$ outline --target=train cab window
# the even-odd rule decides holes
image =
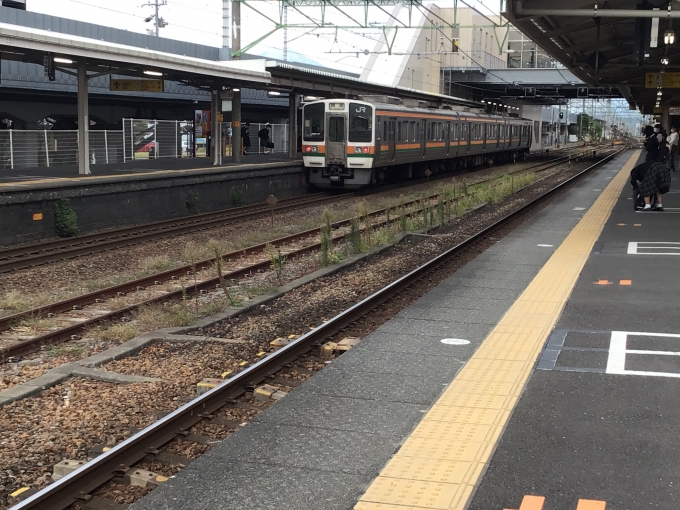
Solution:
[[[303,114],[303,140],[309,142],[324,142],[324,124],[325,104],[321,102],[304,105]]]
[[[349,102],[349,142],[372,142],[372,125],[373,109],[371,106],[358,103]]]
[[[328,135],[328,142],[345,142],[345,116],[330,116],[329,119],[328,126],[329,130]]]

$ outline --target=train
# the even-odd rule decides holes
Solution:
[[[362,98],[361,100],[349,99],[325,99],[306,103],[303,107],[302,120],[302,152],[304,165],[308,170],[308,182],[319,188],[357,189],[383,183],[387,180],[396,180],[440,173],[450,170],[516,158],[530,149],[533,121],[495,114],[474,113],[449,109],[430,109],[417,105],[407,105],[391,102],[389,98]]]

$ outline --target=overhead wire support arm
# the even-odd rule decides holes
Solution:
[[[494,30],[509,27],[509,22],[496,23],[489,19],[489,23],[483,24],[462,25],[457,22],[457,8],[458,0],[454,0],[454,19],[453,23],[447,21],[424,5],[422,0],[232,0],[232,4],[244,4],[264,19],[272,23],[273,29],[244,47],[232,52],[232,57],[238,58],[245,52],[251,49],[276,32],[280,29],[304,29],[304,30],[329,28],[347,30],[359,29],[364,30],[381,30],[385,40],[389,54],[393,54],[393,49],[399,28],[406,29],[426,29],[439,30],[443,36],[455,45],[455,40],[443,33],[442,28],[458,29],[471,28],[490,28]],[[273,3],[277,1],[279,8],[278,21],[265,14],[259,9],[254,6],[255,2]],[[329,6],[338,11],[355,24],[335,24],[327,20],[326,11]],[[284,12],[289,6],[309,22],[288,23],[284,16]],[[383,14],[388,14],[387,22],[371,23],[370,7],[376,8]],[[391,13],[384,7],[389,6],[401,6],[406,7],[408,14],[408,22],[396,12]],[[363,22],[359,20],[346,11],[343,7],[363,8]],[[413,23],[413,6],[424,15],[428,23]],[[320,19],[304,12],[305,8],[319,8]],[[442,22],[438,25],[424,13],[423,9]],[[507,33],[503,41],[507,40]]]

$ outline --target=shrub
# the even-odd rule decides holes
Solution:
[[[79,231],[77,224],[77,216],[71,205],[69,200],[65,198],[61,198],[55,205],[55,227],[57,234],[61,237],[71,237],[77,235]]]

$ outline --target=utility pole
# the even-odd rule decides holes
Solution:
[[[283,39],[284,37],[283,46],[283,61],[286,62],[288,61],[288,31],[287,27],[288,23],[288,16],[287,5],[284,5],[283,9],[283,18],[284,28]]]
[[[227,49],[229,46],[229,36],[230,38],[229,29],[229,4],[230,0],[223,0],[223,13],[222,20],[223,18],[222,37],[223,41],[222,48]]]
[[[168,24],[159,14],[160,7],[167,5],[167,0],[154,0],[142,5],[142,7],[150,6],[155,9],[155,13],[145,18],[145,22],[149,22],[154,21],[155,30],[148,30],[149,34],[159,37],[159,29],[167,26]]]
[[[232,102],[232,162],[239,163],[241,159],[241,91],[240,86],[232,88],[233,95]],[[241,52],[241,29],[240,0],[232,0],[232,42],[231,49],[232,59],[237,60],[241,59],[240,50]]]

